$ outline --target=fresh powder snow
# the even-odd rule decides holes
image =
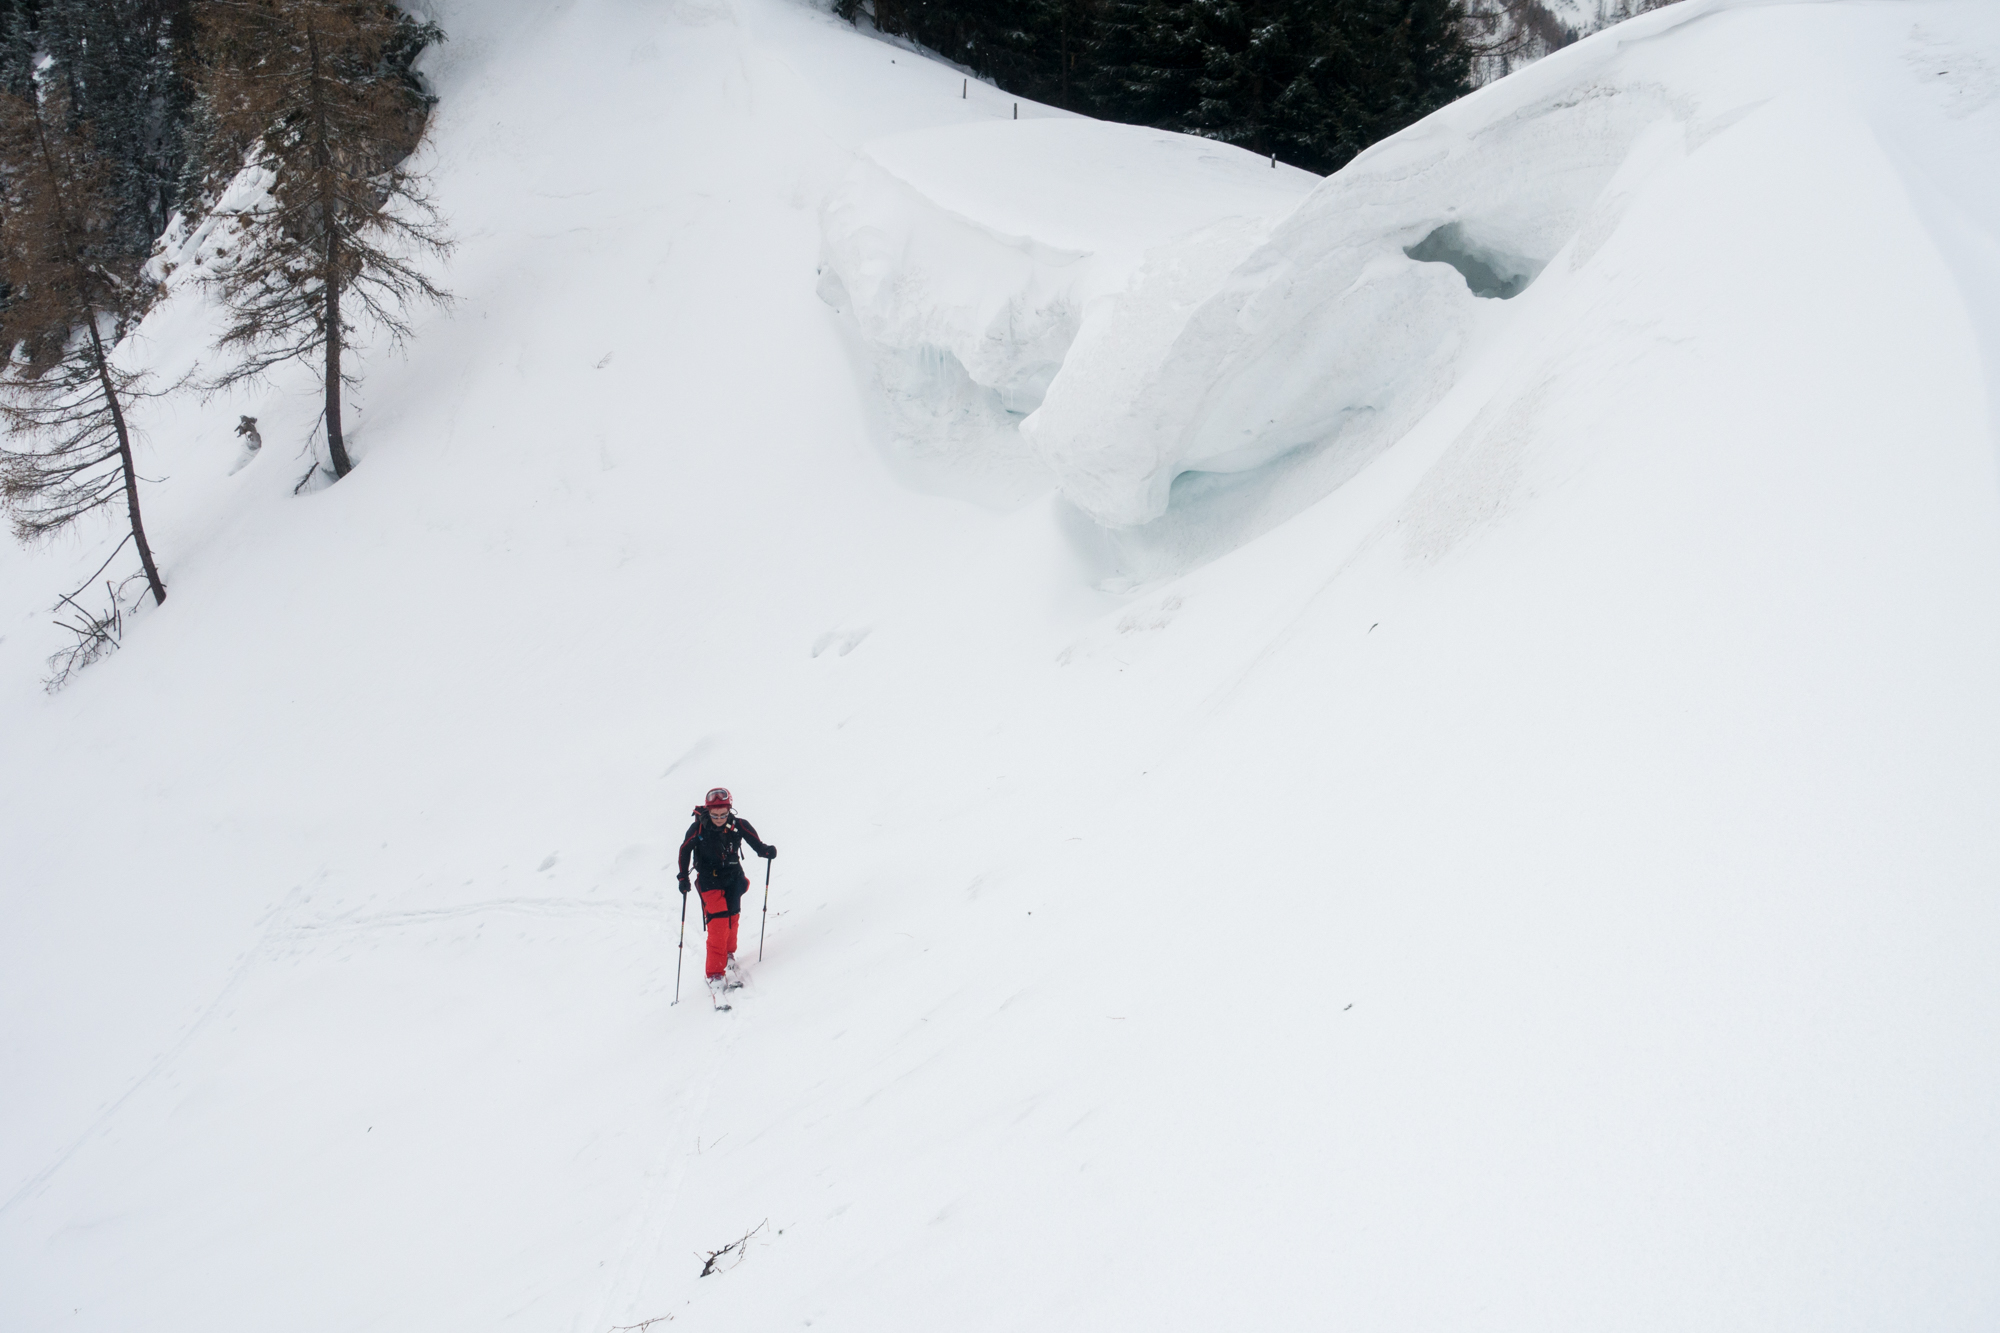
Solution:
[[[434,0],[449,39],[420,66],[441,98],[421,158],[460,245],[408,347],[365,350],[348,479],[296,493],[320,404],[312,375],[143,409],[147,516],[172,596],[129,617],[124,648],[45,695],[53,603],[105,559],[114,531],[0,558],[0,1329],[30,1331],[848,1330],[1987,1330],[2000,1320],[2000,399],[2000,7],[1985,0],[1686,1],[1605,30],[1442,111],[1322,180],[1230,147],[1038,108],[795,0]],[[720,784],[782,853],[746,900],[747,986],[713,1011],[693,911],[677,1005],[674,855],[695,801]],[[218,312],[199,278],[236,240],[213,225],[172,231],[159,265],[173,291],[120,350],[167,379],[209,362]]]

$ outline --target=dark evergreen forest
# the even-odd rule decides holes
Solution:
[[[836,0],[836,12],[851,21],[865,15],[886,33],[909,37],[1021,95],[1088,114],[1215,138],[1319,172],[1333,172],[1363,148],[1469,91],[1473,49],[1461,0]],[[72,128],[83,128],[114,168],[120,233],[128,245],[141,250],[161,234],[175,209],[200,196],[243,145],[216,144],[199,92],[203,81],[195,29],[196,0],[0,0],[0,88],[24,93],[33,78],[61,81]],[[391,58],[403,79],[433,30],[413,22]]]
[[[1096,116],[1210,137],[1325,174],[1338,169],[1362,149],[1470,91],[1475,44],[1461,0],[838,0],[836,12],[852,21],[866,16],[884,32],[907,37],[1025,97]]]
[[[97,149],[112,163],[118,204],[117,229],[126,244],[142,252],[162,231],[184,192],[190,115],[193,109],[191,0],[0,0],[5,45],[0,57],[0,81],[10,93],[27,93],[33,72],[60,83],[72,128],[86,125]]]
[[[123,242],[142,254],[163,231],[174,211],[229,176],[248,144],[219,142],[201,93],[206,73],[196,31],[200,0],[0,0],[0,90],[25,95],[34,79],[60,83],[68,129],[83,131],[113,166],[118,212],[115,224]],[[384,72],[407,86],[415,102],[428,104],[410,68],[425,46],[438,36],[436,28],[402,16],[400,38],[384,56]],[[392,6],[364,1],[355,7],[393,12]]]

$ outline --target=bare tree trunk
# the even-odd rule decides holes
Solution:
[[[38,113],[35,119],[36,139],[46,178],[58,208],[68,260],[75,268],[75,290],[80,316],[88,332],[96,374],[117,440],[130,526],[156,605],[164,602],[166,592],[143,528],[134,459],[129,431],[109,367],[89,289],[89,276],[79,249],[79,228],[71,217],[64,190],[62,173],[57,169],[48,139],[47,128]]]
[[[326,278],[324,282],[327,324],[324,377],[325,425],[330,456],[337,478],[345,477],[351,470],[351,463],[345,447],[341,409],[342,368],[342,334],[339,321],[338,241],[329,227],[326,245]]]
[[[325,240],[322,281],[324,301],[325,368],[324,373],[325,425],[330,457],[337,479],[346,477],[352,466],[345,447],[341,409],[341,361],[343,332],[340,319],[340,257],[330,145],[323,96],[323,76],[316,30],[307,28],[314,118],[314,160],[318,181],[320,218]]]
[[[87,325],[99,382],[111,415],[117,440],[131,531],[151,590],[158,604],[164,604],[166,592],[142,524],[135,465],[128,429],[110,373],[95,319],[90,318]]]

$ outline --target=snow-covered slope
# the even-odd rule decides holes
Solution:
[[[1162,236],[1104,207],[1058,239],[1061,197],[980,198],[972,147],[1019,174],[1010,99],[784,0],[665,5],[440,2],[436,190],[460,233],[454,314],[429,320],[406,358],[370,357],[353,477],[295,499],[311,382],[152,417],[153,517],[172,597],[59,697],[35,690],[51,594],[90,573],[103,547],[0,553],[0,1069],[0,1328],[230,1330],[719,1328],[1985,1329],[2000,1312],[1999,1060],[2000,506],[1992,388],[2000,379],[2000,12],[1981,2],[1678,5],[1578,44],[1385,146],[1289,213],[1236,192],[1185,225],[1235,218],[1241,252],[1141,317]],[[829,218],[873,169],[976,232],[1104,256],[1083,295],[1141,363],[1207,340],[1163,386],[1192,412],[1304,411],[1349,383],[1324,346],[1451,344],[1363,460],[1313,444],[1230,476],[1183,476],[1162,519],[1113,535],[1009,457],[1006,503],[968,504],[937,474],[912,487],[868,327],[824,300]],[[693,798],[719,781],[778,845],[766,959],[734,1013],[672,998],[678,906],[667,867]],[[1482,179],[1478,144],[1573,133],[1573,106],[1643,111],[1525,292],[1481,301],[1449,267],[1403,254],[1439,197],[1477,218],[1549,194],[1533,153]],[[210,316],[192,288],[154,315],[134,353],[172,369]],[[1082,318],[1046,390],[1049,406],[1095,336]],[[738,1265],[704,1279],[700,1258],[763,1224]],[[230,426],[256,413],[267,445],[245,468]],[[1186,154],[1168,147],[1154,188],[1180,199]],[[1335,342],[1278,337],[1296,309]],[[1106,432],[1159,424],[1105,407]]]

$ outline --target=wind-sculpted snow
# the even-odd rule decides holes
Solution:
[[[1508,336],[1513,301],[1540,281],[1559,287],[1587,268],[1633,197],[1789,77],[1648,60],[1647,44],[1702,11],[1699,5],[1635,22],[1583,50],[1499,83],[1367,152],[1283,217],[1265,193],[1232,200],[1226,192],[1258,185],[1254,169],[1206,186],[1199,206],[1122,210],[1086,153],[1054,168],[1028,145],[972,144],[963,130],[926,136],[922,152],[903,151],[902,177],[862,162],[826,205],[823,296],[851,312],[875,350],[877,370],[905,437],[935,446],[1005,451],[1017,426],[1069,501],[1108,528],[1133,528],[1164,516],[1175,479],[1189,473],[1241,473],[1306,448],[1335,458],[1321,469],[1321,488],[1344,481],[1436,405],[1461,377],[1475,342]],[[1000,166],[961,213],[930,182],[944,163]],[[1035,130],[1115,154],[1124,131],[1045,121]],[[982,218],[1005,207],[1020,232],[1008,234]],[[1056,217],[1071,233],[1052,240]]]
[[[1025,430],[1055,470],[1066,497],[1108,526],[1134,526],[1164,514],[1173,480],[1187,471],[1234,472],[1254,468],[1298,447],[1336,440],[1348,431],[1365,435],[1370,452],[1392,442],[1452,386],[1464,351],[1494,297],[1475,295],[1471,282],[1501,275],[1499,290],[1516,295],[1576,236],[1635,143],[1653,126],[1673,123],[1672,107],[1649,87],[1586,86],[1552,91],[1538,104],[1511,110],[1497,97],[1441,117],[1368,153],[1323,185],[1197,302],[1156,357],[1131,356],[1125,322],[1159,333],[1149,287],[1166,273],[1146,273],[1125,302],[1106,302],[1104,326],[1080,341]]]
[[[1601,82],[1573,61],[1565,73],[1491,92],[1379,147],[1292,207],[1308,177],[1201,140],[1070,119],[930,130],[875,142],[823,204],[821,298],[852,316],[866,339],[900,434],[921,448],[1006,451],[1018,426],[1069,499],[1102,524],[1129,527],[1161,516],[1177,475],[1248,470],[1296,448],[1358,434],[1357,462],[1392,440],[1448,389],[1492,293],[1516,294],[1582,231],[1611,181],[1649,129],[1678,127],[1690,110],[1646,83]]]
[[[1100,321],[1105,302],[1121,300],[1142,269],[1149,289],[1142,338],[1155,336],[1155,312],[1183,303],[1190,272],[1204,291],[1306,192],[1314,177],[1223,145],[1130,126],[1063,117],[905,133],[871,143],[822,205],[821,298],[853,317],[870,348],[875,371],[903,441],[921,451],[963,454],[1009,448],[1019,420],[1039,407],[1081,330]]]
[[[1083,299],[1078,283],[1087,277],[1086,253],[1044,245],[1030,237],[1005,235],[942,209],[870,161],[861,161],[823,208],[827,248],[818,288],[824,301],[851,312],[874,348],[883,389],[916,436],[952,438],[1011,428],[1012,419],[1038,405],[1076,332]]]

